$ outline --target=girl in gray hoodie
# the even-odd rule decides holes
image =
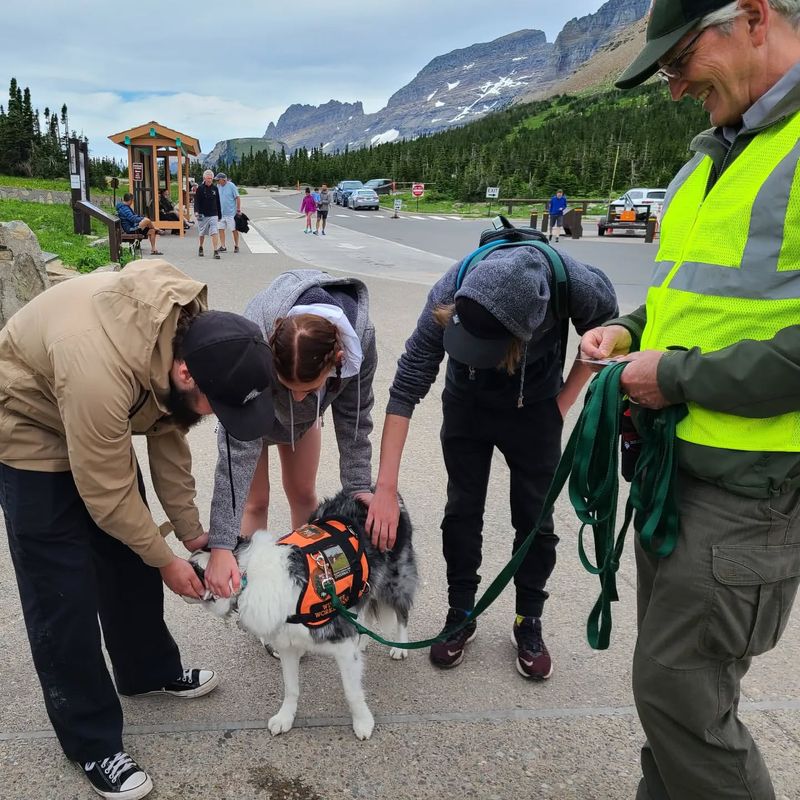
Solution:
[[[296,270],[284,273],[249,302],[244,315],[258,324],[272,347],[275,376],[273,395],[275,421],[270,435],[249,443],[235,440],[220,426],[218,437],[219,451],[211,509],[209,540],[212,556],[206,575],[207,586],[216,596],[228,596],[239,589],[240,574],[232,553],[239,536],[248,537],[266,525],[270,496],[268,462],[270,446],[276,445],[281,462],[282,480],[290,508],[292,526],[297,527],[306,522],[317,505],[316,479],[320,456],[322,417],[330,407],[340,455],[340,476],[343,489],[359,499],[369,501],[371,481],[372,384],[377,362],[374,326],[370,320],[367,286],[355,278],[336,278],[318,270]]]

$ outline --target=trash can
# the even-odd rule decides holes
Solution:
[[[565,234],[573,239],[578,239],[582,237],[582,211],[579,209],[568,209],[563,216],[563,225]]]

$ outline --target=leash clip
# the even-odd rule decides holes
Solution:
[[[320,587],[325,591],[332,595],[335,594],[335,581],[330,571],[329,565],[327,560],[321,552],[318,552],[312,557],[317,565],[323,572],[323,577],[320,581]]]

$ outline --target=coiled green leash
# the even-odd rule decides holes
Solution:
[[[593,649],[608,649],[612,627],[611,602],[618,600],[616,578],[627,532],[632,520],[639,531],[641,545],[648,551],[662,557],[669,556],[677,543],[679,519],[677,504],[673,491],[676,471],[674,447],[676,425],[687,414],[684,406],[672,406],[658,412],[640,407],[636,422],[643,442],[626,507],[624,523],[616,538],[615,531],[619,485],[619,421],[625,400],[621,391],[620,378],[626,362],[605,367],[588,386],[583,410],[564,451],[534,528],[509,561],[488,587],[464,621],[432,638],[413,642],[388,641],[359,623],[357,617],[344,606],[334,593],[331,598],[334,607],[350,621],[358,631],[385,645],[401,649],[422,649],[447,639],[481,615],[503,591],[521,565],[541,526],[569,478],[569,498],[581,523],[578,543],[579,557],[585,569],[600,578],[601,592],[587,620],[587,639]],[[584,542],[587,527],[592,529],[595,561],[591,561]]]

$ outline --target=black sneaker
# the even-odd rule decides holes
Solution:
[[[222,246],[218,248],[218,252],[227,252],[227,248],[224,246]]]
[[[460,664],[463,659],[465,646],[476,638],[476,622],[472,621],[446,641],[438,642],[431,646],[430,653],[430,660],[436,666],[442,668],[451,668]],[[465,619],[467,612],[461,609],[450,608],[442,630],[453,628]]]
[[[198,250],[198,255],[199,257],[203,257],[204,255],[203,247],[201,245]]]
[[[183,674],[178,678],[159,689],[137,695],[167,694],[183,698],[193,698],[200,697],[209,693],[215,689],[219,683],[219,677],[213,670],[199,669],[184,669]]]
[[[517,647],[516,668],[523,677],[539,681],[549,679],[553,670],[551,658],[542,637],[541,618],[529,616],[517,616],[512,631],[512,643]]]
[[[114,755],[99,761],[92,761],[81,764],[84,774],[98,794],[106,798],[117,798],[121,800],[138,800],[148,794],[153,788],[152,779],[124,752],[119,752]]]
[[[213,254],[213,258],[219,260],[221,257],[218,250],[215,250]]]
[[[234,249],[234,253],[239,253],[240,251],[238,246],[235,246]]]

